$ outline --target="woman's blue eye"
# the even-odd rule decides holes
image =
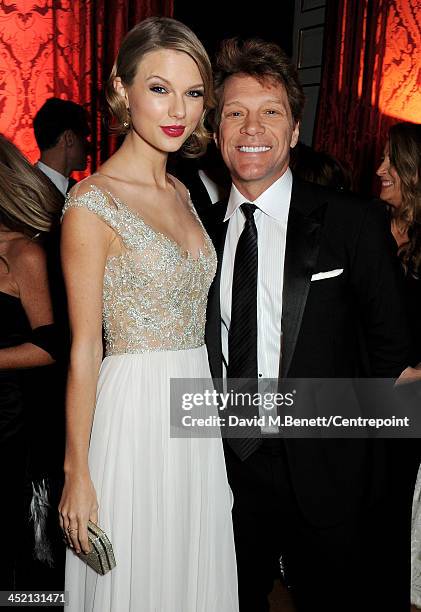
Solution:
[[[192,90],[186,93],[191,97],[198,98],[198,97],[202,97],[204,96],[204,92],[200,90]]]
[[[163,93],[167,93],[167,90],[162,86],[153,86],[149,89],[152,91],[156,93],[162,94]]]

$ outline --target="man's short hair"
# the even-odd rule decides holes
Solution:
[[[222,42],[216,58],[215,73],[215,92],[218,104],[213,117],[213,127],[216,132],[219,127],[224,97],[224,86],[226,79],[233,75],[242,74],[254,77],[259,81],[272,80],[282,84],[285,88],[294,121],[297,122],[301,120],[305,99],[302,87],[299,81],[296,69],[291,60],[281,48],[275,43],[267,42],[257,38],[253,38],[242,41],[237,38],[231,38]]]
[[[53,97],[48,99],[38,111],[33,122],[34,132],[38,147],[42,152],[55,146],[63,132],[67,130],[71,130],[77,134],[85,137],[89,135],[90,131],[85,109],[80,105],[71,101]]]

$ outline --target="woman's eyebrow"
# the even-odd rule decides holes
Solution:
[[[162,76],[157,74],[154,74],[146,78],[148,79],[146,80],[157,79],[161,80],[170,85],[171,85],[171,82],[169,80]],[[202,82],[189,86],[189,88],[198,88],[202,87],[203,89],[204,85],[203,82]]]

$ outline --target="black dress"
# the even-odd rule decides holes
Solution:
[[[25,370],[0,370],[0,488],[1,492],[0,521],[2,528],[2,553],[0,557],[0,590],[14,589],[16,577],[15,572],[23,535],[22,528],[25,519],[24,498],[25,475],[27,466],[28,449],[25,415]],[[28,338],[31,329],[20,299],[0,291],[0,348],[9,348],[20,344]]]
[[[34,368],[26,371],[24,396],[27,408],[26,421],[30,433],[28,441],[28,467],[26,477],[25,506],[29,516],[29,505],[32,500],[41,499],[41,505],[37,504],[38,510],[48,502],[42,535],[34,540],[34,522],[39,525],[37,519],[30,523],[26,519],[24,550],[20,559],[18,575],[18,585],[20,589],[45,590],[62,590],[64,586],[64,571],[65,549],[58,519],[58,508],[64,483],[63,472],[65,437],[64,411],[66,382],[70,342],[70,335],[67,312],[67,304],[60,262],[60,234],[58,229],[50,232],[43,237],[43,246],[46,252],[50,295],[53,308],[54,326],[49,326],[53,331],[53,339],[48,333],[48,338],[32,338],[30,340],[54,356],[55,364]],[[42,495],[36,498],[33,493],[33,488]]]
[[[67,335],[61,327],[50,325],[32,330],[20,299],[0,291],[0,349],[7,348],[30,342],[53,354],[57,362],[53,365],[33,368],[0,370],[0,524],[2,528],[3,552],[0,556],[0,590],[62,590],[64,583],[64,556],[65,550],[59,528],[57,509],[63,484],[62,472],[64,448],[64,396],[66,363],[63,354]],[[36,553],[41,547],[36,543],[34,523],[31,519],[30,503],[33,497],[33,483],[38,486],[42,483],[47,494],[43,499],[48,502],[44,526],[40,538],[42,551],[47,544],[48,558],[41,558]],[[52,336],[56,337],[61,350],[53,350]]]

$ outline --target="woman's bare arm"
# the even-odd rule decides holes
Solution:
[[[48,282],[46,256],[44,250],[39,244],[22,240],[14,250],[10,264],[13,269],[13,276],[19,290],[19,296],[30,325],[32,329],[53,323],[53,315]],[[0,369],[10,369],[27,368],[48,365],[54,362],[53,357],[45,350],[28,341],[13,347],[0,349]]]
[[[87,535],[87,520],[97,521],[97,499],[90,477],[88,465],[88,449],[96,397],[96,390],[99,370],[102,358],[102,307],[103,279],[106,259],[109,247],[113,238],[113,232],[94,213],[82,208],[70,208],[65,215],[62,228],[62,264],[68,299],[70,324],[72,340],[66,398],[66,421],[65,484],[59,508],[61,525],[68,535],[69,543],[74,546],[76,552],[89,550]],[[68,532],[69,528],[75,531]]]

